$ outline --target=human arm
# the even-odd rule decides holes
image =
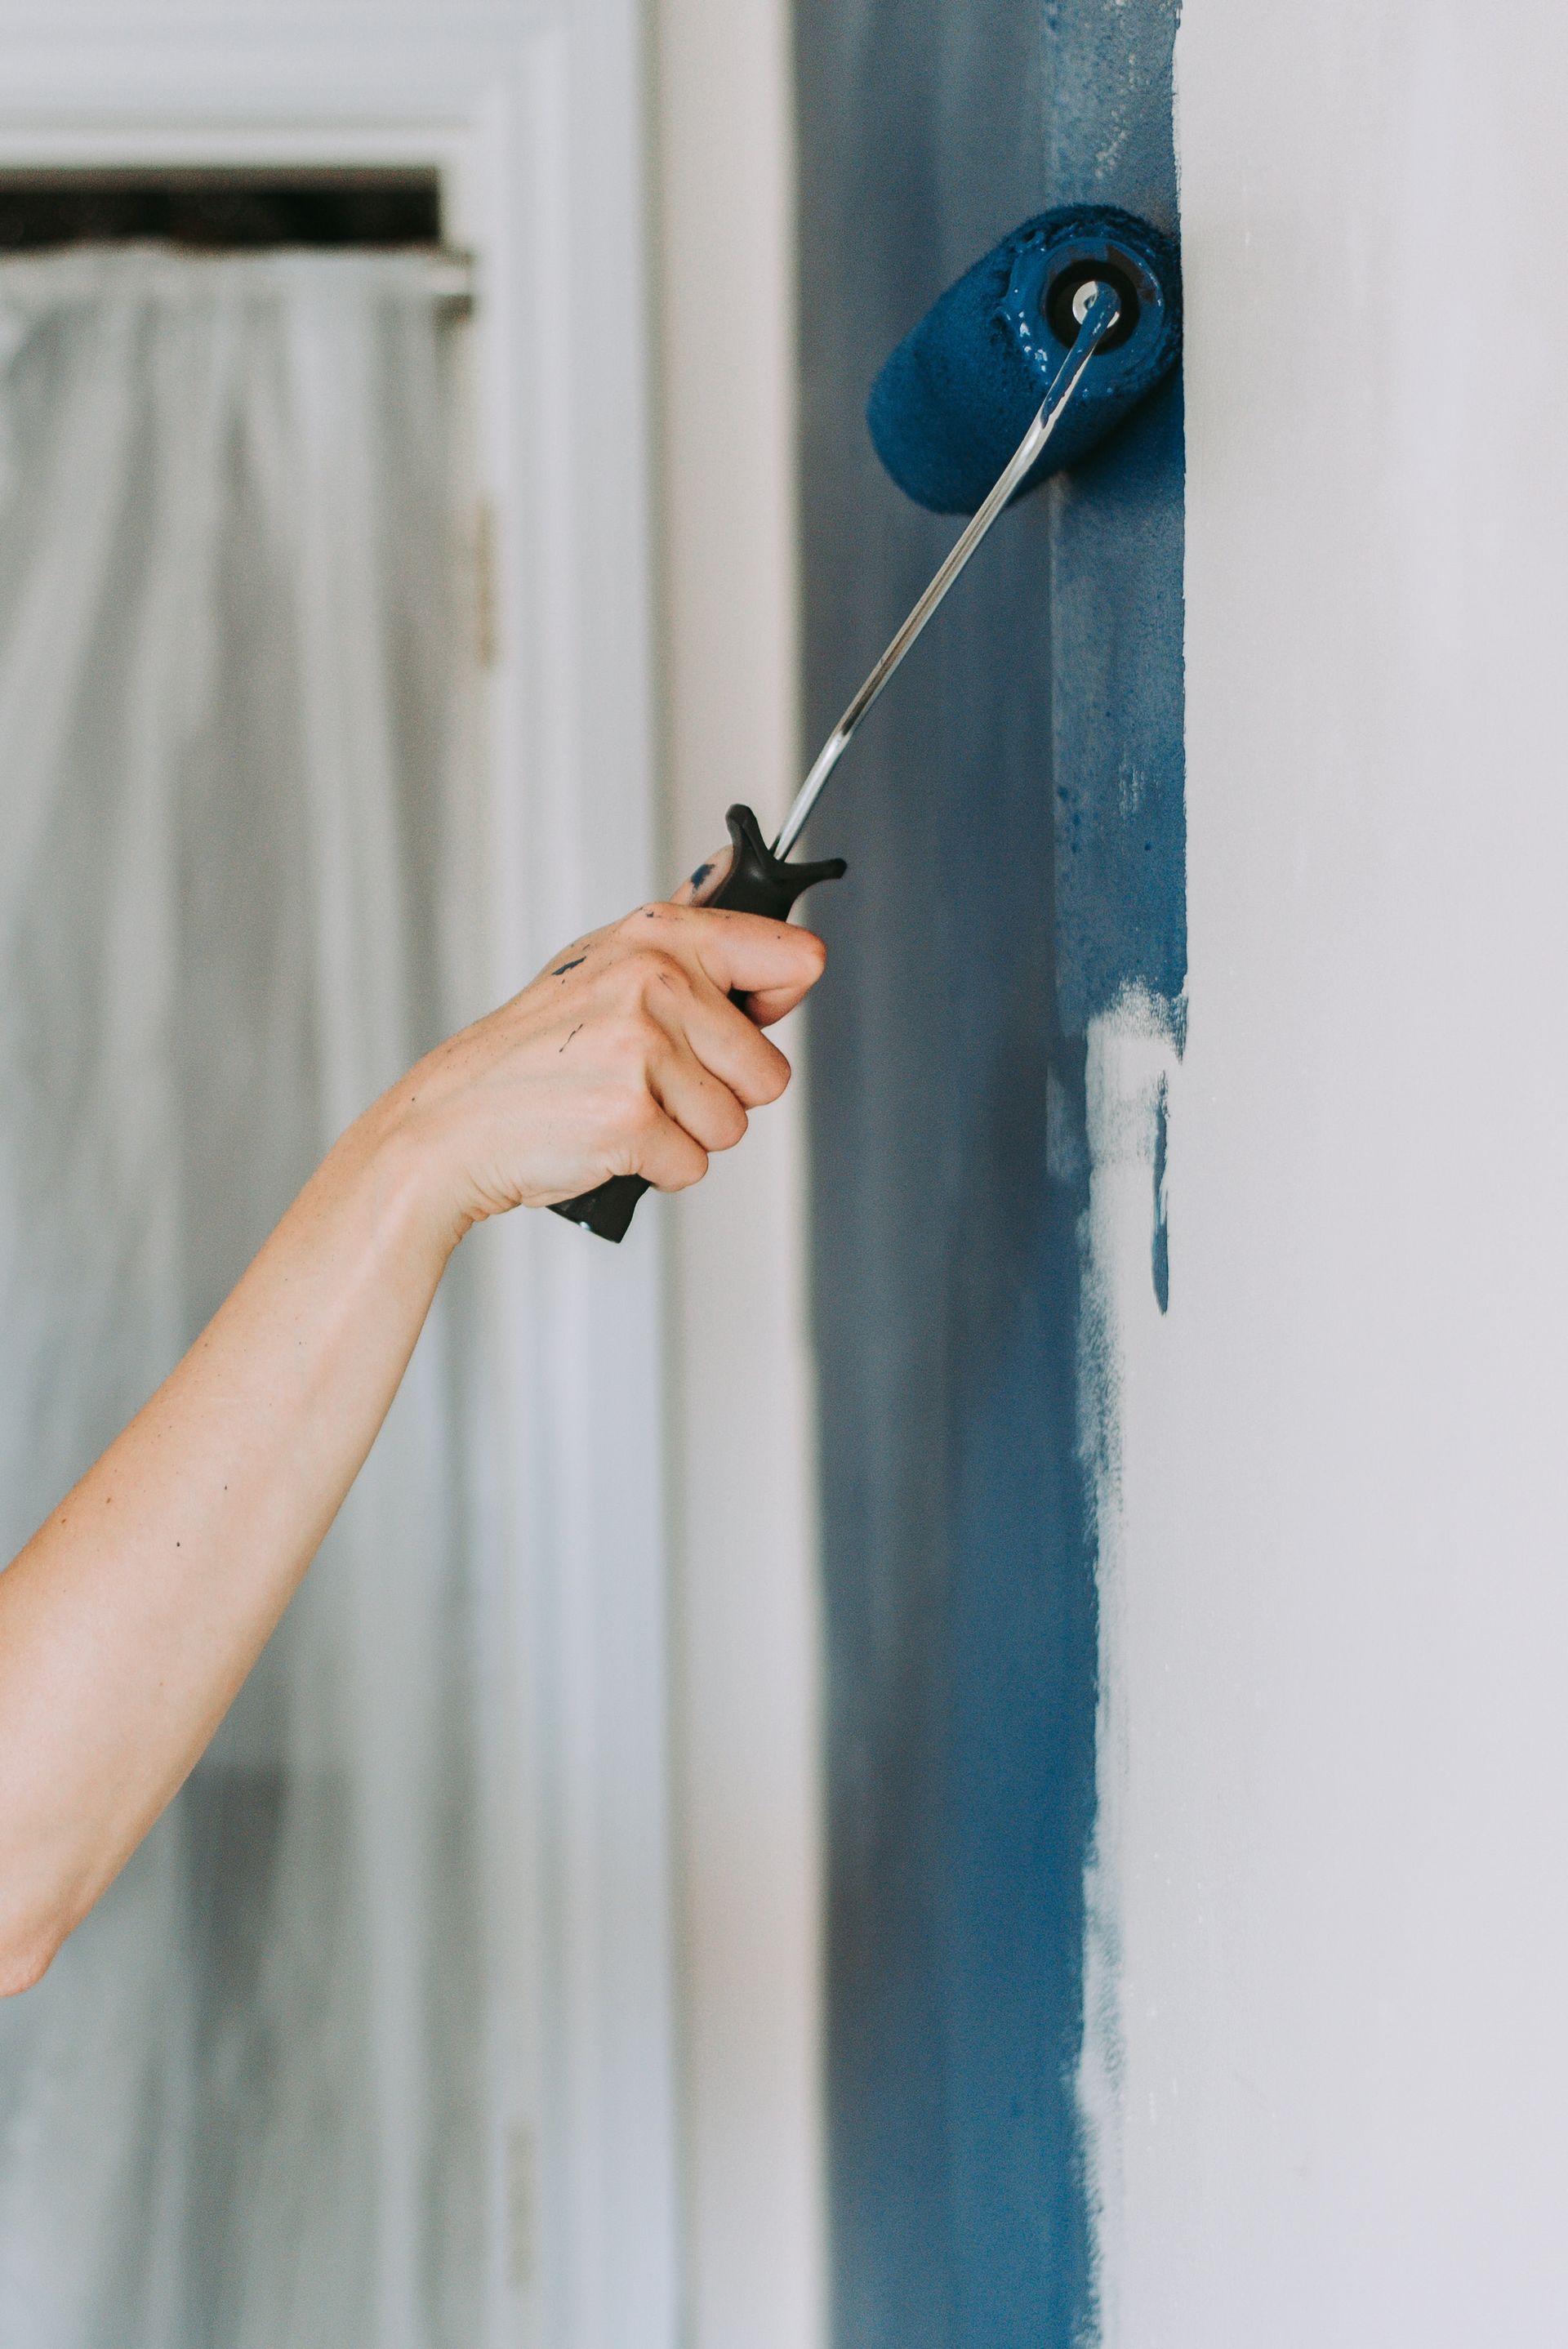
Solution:
[[[675,1190],[700,1179],[710,1152],[739,1141],[750,1109],[779,1097],[789,1066],[759,1030],[798,1003],[820,972],[823,950],[810,933],[754,917],[674,905],[652,905],[562,951],[515,1000],[437,1049],[361,1116],[329,1154],[200,1340],[0,1578],[0,1990],[26,1988],[115,1875],[190,1772],[288,1602],[382,1423],[451,1251],[472,1224],[521,1204],[544,1206],[626,1172]],[[748,990],[751,1019],[728,1000],[733,988]]]

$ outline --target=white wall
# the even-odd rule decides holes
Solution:
[[[743,1148],[716,1163],[701,1188],[664,1207],[674,1244],[672,1306],[678,1353],[674,1619],[688,2349],[811,2349],[822,2338],[822,2195],[819,2077],[820,1868],[814,1484],[804,1290],[802,1037],[793,1022],[779,1035],[799,1074],[785,1102],[758,1115]],[[776,823],[799,781],[792,141],[789,0],[658,0],[655,16],[656,235],[663,422],[662,659],[672,877],[724,843],[724,809],[738,797]]]
[[[1484,10],[1451,0],[1187,0],[1177,60],[1188,297],[1191,1041],[1171,1085],[1170,1318],[1147,1298],[1148,1170],[1137,1107],[1160,1049],[1109,1030],[1099,1038],[1103,1129],[1126,1145],[1099,1178],[1100,1250],[1116,1260],[1123,1350],[1120,1512],[1107,1619],[1114,1697],[1106,1765],[1121,1952],[1121,2143],[1105,2149],[1109,2337],[1141,2349],[1318,2349],[1557,2344],[1568,2338],[1568,1574],[1563,901],[1568,844],[1562,688],[1568,662],[1567,13],[1543,0]]]

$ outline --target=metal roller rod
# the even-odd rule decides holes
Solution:
[[[1051,382],[1040,408],[1011,459],[833,729],[795,799],[772,848],[779,858],[789,855],[855,731],[1044,450],[1098,347],[1117,323],[1120,307],[1111,286],[1091,281],[1079,288],[1072,305],[1079,322],[1078,334]]]

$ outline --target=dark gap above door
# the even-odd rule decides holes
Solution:
[[[38,251],[74,244],[154,241],[206,251],[255,250],[279,246],[385,248],[440,245],[440,186],[435,170],[315,167],[308,169],[166,169],[0,172],[0,252]]]

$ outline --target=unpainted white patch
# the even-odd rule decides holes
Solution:
[[[1128,1772],[1127,1728],[1122,1702],[1125,1650],[1121,1473],[1128,1367],[1144,1350],[1160,1344],[1164,1323],[1150,1278],[1155,1154],[1161,1095],[1173,1097],[1183,1032],[1183,1008],[1134,988],[1089,1025],[1087,1061],[1087,1128],[1090,1163],[1089,1202],[1081,1230],[1084,1299],[1078,1361],[1078,1434],[1098,1557],[1099,1640],[1096,1758],[1096,1824],[1085,1881],[1084,2031],[1076,2087],[1084,2132],[1092,2236],[1093,2341],[1103,2349],[1120,2349],[1123,2336],[1117,2291],[1122,2196],[1122,2105],[1125,1986],[1121,1953],[1121,1901]]]

